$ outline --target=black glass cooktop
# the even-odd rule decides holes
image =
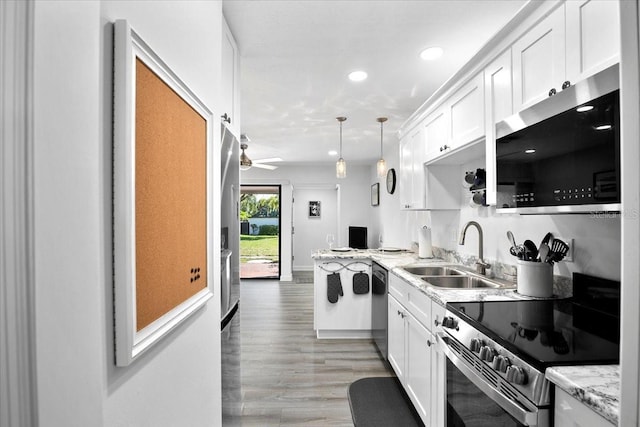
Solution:
[[[555,365],[570,365],[619,363],[619,282],[574,273],[574,297],[567,299],[532,300],[520,301],[483,301],[447,303],[447,308],[507,349],[540,369]]]

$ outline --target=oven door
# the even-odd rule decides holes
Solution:
[[[450,345],[452,338],[443,334],[437,334],[438,347],[446,356],[446,427],[492,426],[511,427],[531,426],[550,427],[550,419],[551,413],[548,408],[539,408],[532,404],[526,404],[514,401],[488,382],[479,371],[477,367],[486,364],[478,359],[474,363],[470,363],[459,355]]]

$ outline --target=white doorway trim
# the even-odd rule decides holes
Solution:
[[[4,313],[0,329],[0,425],[24,427],[38,425],[35,329],[34,206],[33,199],[34,166],[33,155],[34,148],[33,131],[33,41],[34,33],[34,2],[30,0],[20,1],[0,1],[0,73],[3,77],[0,81],[0,128],[2,132],[0,163],[0,272],[0,313]]]

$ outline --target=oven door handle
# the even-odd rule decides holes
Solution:
[[[501,393],[484,380],[461,359],[457,355],[455,352],[450,349],[447,342],[450,338],[440,331],[436,336],[438,347],[446,356],[464,375],[468,379],[483,392],[519,422],[527,426],[538,426],[538,410],[532,404],[532,410],[530,411],[524,408],[519,404],[510,399]]]

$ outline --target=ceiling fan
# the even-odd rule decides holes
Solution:
[[[266,164],[267,163],[280,162],[283,160],[280,158],[269,158],[252,160],[246,155],[245,151],[248,147],[245,141],[250,141],[245,135],[241,135],[241,141],[243,141],[240,146],[242,152],[240,156],[240,170],[247,170],[253,167],[265,169],[269,170],[273,170],[277,169],[277,166]]]

